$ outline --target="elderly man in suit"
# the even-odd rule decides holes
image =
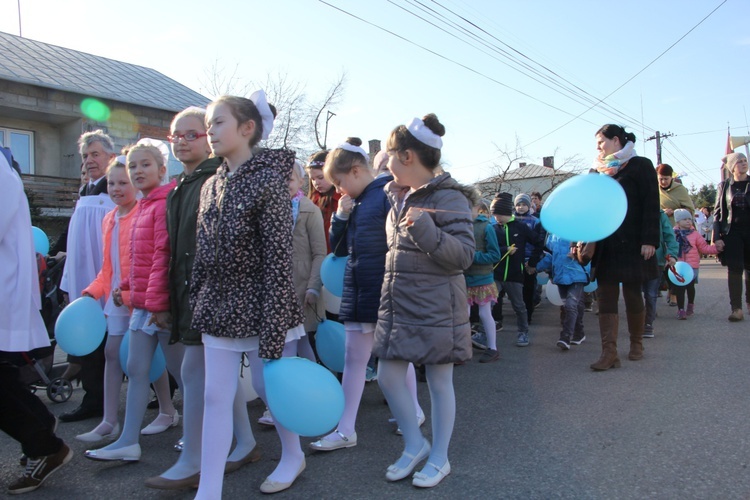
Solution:
[[[71,301],[80,297],[82,290],[92,282],[98,273],[103,263],[101,224],[105,214],[115,207],[107,193],[106,169],[111,160],[115,158],[114,144],[111,138],[100,130],[82,134],[78,142],[80,153],[90,181],[81,189],[81,197],[78,201],[68,229],[67,259],[60,289],[67,292]],[[80,374],[85,394],[80,406],[72,411],[61,415],[60,420],[64,422],[77,421],[103,415],[103,394],[104,348],[105,340],[99,348],[89,355],[78,357],[70,357],[69,362],[81,364]]]

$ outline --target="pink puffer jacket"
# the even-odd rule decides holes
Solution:
[[[678,260],[687,262],[693,269],[699,269],[701,255],[715,255],[718,253],[716,249],[715,245],[709,245],[701,235],[694,229],[686,236],[692,248]],[[676,226],[674,227],[676,233],[680,229]]]
[[[124,279],[121,285],[121,290],[130,290],[132,307],[146,310],[152,313],[170,311],[168,277],[170,249],[166,218],[166,200],[168,192],[176,186],[175,181],[157,188],[139,202],[132,224],[130,256],[131,265],[128,279]]]

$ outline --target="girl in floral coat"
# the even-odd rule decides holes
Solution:
[[[243,352],[248,352],[254,388],[265,401],[262,360],[279,359],[285,351],[285,342],[305,335],[302,311],[293,286],[292,247],[292,213],[287,182],[293,166],[294,152],[255,148],[260,140],[268,137],[272,128],[274,115],[261,90],[249,98],[226,96],[209,105],[207,116],[209,141],[214,154],[225,159],[215,175],[202,187],[197,226],[197,243],[190,298],[193,309],[193,328],[201,332],[205,351],[205,405],[202,437],[201,472],[197,499],[220,499],[226,459],[232,441],[232,405],[238,381],[237,373]],[[298,436],[275,423],[282,442],[282,457],[277,467],[261,486],[261,492],[272,493],[288,488],[306,467]],[[292,342],[289,347],[296,351],[296,343]]]

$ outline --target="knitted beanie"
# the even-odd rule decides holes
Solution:
[[[515,197],[514,204],[515,205],[521,204],[521,203],[525,204],[529,207],[531,207],[531,198],[528,194],[522,193]]]
[[[493,215],[500,215],[511,216],[513,209],[513,196],[509,193],[498,193],[491,203],[491,211]]]
[[[687,209],[676,209],[673,214],[675,222],[677,223],[684,219],[692,220],[693,218],[690,213]]]

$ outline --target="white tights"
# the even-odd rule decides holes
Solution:
[[[221,497],[225,464],[231,444],[232,436],[231,430],[235,412],[230,412],[229,408],[233,406],[238,388],[238,372],[242,353],[223,349],[205,346],[205,403],[202,434],[201,469],[201,478],[196,499],[214,500]],[[304,458],[298,435],[291,432],[275,423],[281,441],[282,449],[281,460],[268,479],[281,482],[288,482],[294,479]],[[263,377],[263,362],[257,355],[257,351],[248,352],[254,389],[264,402],[266,402],[265,387]],[[296,342],[290,342],[285,346],[284,355],[294,355],[297,348]],[[251,432],[248,421],[247,430]]]
[[[439,467],[443,466],[448,459],[448,449],[455,420],[455,395],[453,385],[453,363],[437,365],[426,365],[426,376],[431,399],[431,412],[433,437],[432,450],[427,461]],[[399,425],[402,430],[405,444],[404,452],[415,455],[422,449],[424,438],[419,428],[414,405],[408,389],[403,383],[410,363],[406,361],[379,359],[378,382]],[[437,471],[432,467],[426,467],[421,471],[429,477],[436,475]],[[405,467],[410,460],[402,455],[396,464],[400,467]]]
[[[123,431],[119,438],[103,449],[117,449],[139,443],[141,426],[148,402],[149,392],[149,373],[154,353],[158,342],[161,346],[166,359],[167,368],[177,381],[178,387],[182,387],[180,373],[183,351],[183,347],[181,343],[169,345],[169,333],[161,333],[150,335],[140,330],[136,331],[131,330],[127,370],[129,375],[129,379],[126,402],[126,410]],[[167,391],[167,400],[171,399]]]
[[[497,350],[497,346],[496,342],[497,334],[494,319],[492,315],[493,302],[488,302],[484,304],[478,305],[478,314],[479,316],[486,334],[488,349]],[[470,313],[471,306],[469,306],[469,311]]]

